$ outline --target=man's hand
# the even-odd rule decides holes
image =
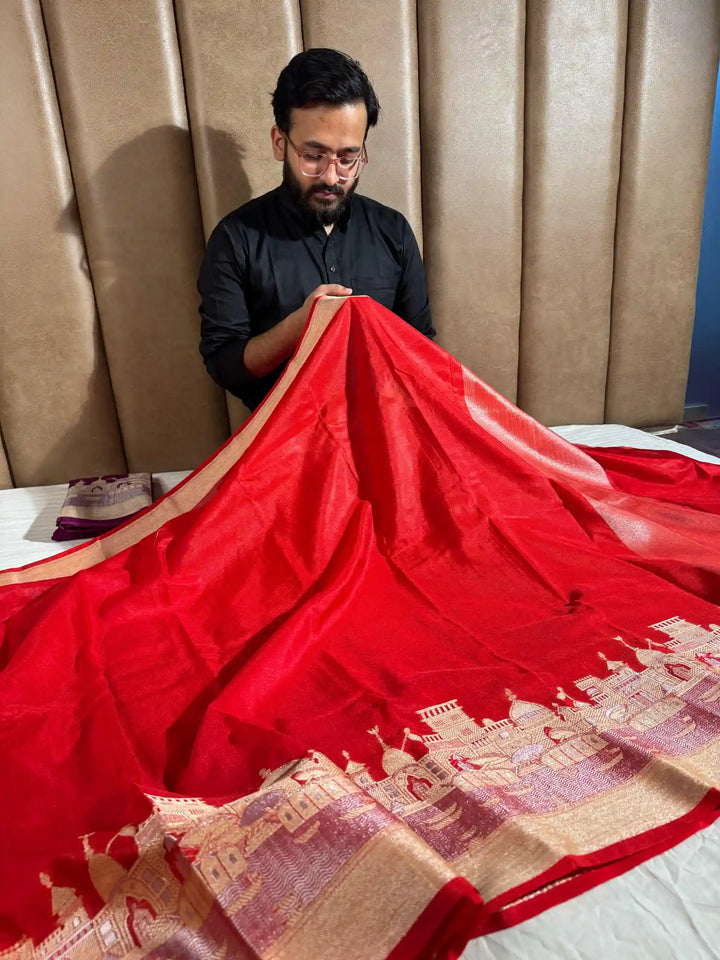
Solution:
[[[336,284],[323,284],[314,289],[308,296],[301,307],[287,318],[285,322],[293,317],[293,321],[297,326],[297,339],[299,340],[308,318],[313,303],[316,298],[322,296],[344,297],[352,294],[352,289]]]
[[[285,319],[269,330],[250,339],[245,348],[243,359],[246,368],[254,377],[261,378],[276,368],[292,354],[302,334],[314,300],[320,296],[331,296],[342,297],[351,295],[352,289],[336,284],[322,284],[310,293],[300,308],[289,315]]]

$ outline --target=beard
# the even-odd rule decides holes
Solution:
[[[331,186],[320,179],[305,190],[291,168],[286,156],[283,162],[283,182],[287,188],[292,199],[302,214],[317,226],[326,226],[334,224],[342,217],[349,205],[352,195],[355,191],[358,181],[353,181],[347,191],[338,183]],[[333,198],[329,199],[316,196],[320,191],[333,193]]]

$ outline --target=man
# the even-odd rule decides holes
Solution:
[[[361,172],[368,161],[366,138],[370,127],[375,126],[380,108],[374,90],[359,64],[340,51],[313,48],[294,57],[280,74],[272,102],[276,121],[271,132],[273,155],[283,163],[283,185],[230,213],[218,225],[209,240],[198,283],[201,298],[202,337],[200,349],[209,373],[218,384],[243,400],[251,410],[259,404],[277,380],[300,339],[314,299],[320,295],[368,294],[429,337],[434,337],[423,267],[417,244],[405,217],[388,207],[355,194]]]

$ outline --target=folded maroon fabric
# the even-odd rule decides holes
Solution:
[[[70,481],[67,494],[57,521],[57,527],[52,537],[55,542],[97,536],[119,525],[152,503],[151,475],[146,472],[74,479]]]

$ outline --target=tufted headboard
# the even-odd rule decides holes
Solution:
[[[204,239],[225,212],[279,183],[280,170],[270,153],[271,95],[279,69],[304,46],[335,46],[360,59],[375,85],[384,111],[369,140],[371,158],[360,189],[406,213],[423,247],[439,343],[543,423],[616,421],[638,426],[673,421],[682,414],[692,325],[701,218],[720,36],[720,5],[714,0],[147,0],[2,0],[0,7],[2,246],[0,253],[0,486],[40,484],[128,468],[158,471],[196,467],[242,422],[242,407],[214,386],[199,359],[196,275]]]

